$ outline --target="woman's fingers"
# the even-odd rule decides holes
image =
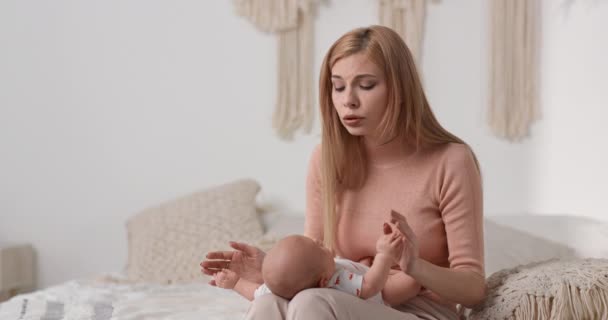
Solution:
[[[404,237],[401,233],[402,232],[395,232],[395,233],[392,238],[392,240],[402,240],[403,236]]]
[[[220,269],[225,268],[229,265],[230,261],[226,260],[206,260],[200,263],[201,268],[202,267],[209,268],[215,268]]]
[[[401,246],[405,244],[406,238],[400,231],[395,238],[395,239],[392,240],[392,244],[393,243],[397,246]]]
[[[406,218],[404,216],[397,212],[393,210],[391,210],[391,222],[394,223],[399,222],[397,221],[405,222],[406,220]]]
[[[411,240],[415,239],[415,235],[413,231],[407,222],[406,218],[402,215],[393,210],[392,212],[391,210],[391,221],[390,223],[395,227],[410,240]]]
[[[231,260],[234,253],[233,251],[217,251],[215,252],[211,252],[207,253],[206,258],[209,259],[227,260]]]
[[[400,230],[402,230],[402,233],[409,239],[407,240],[413,241],[417,238],[416,237],[413,231],[409,225],[404,221]],[[400,222],[399,224],[401,224]]]
[[[402,224],[402,223],[398,221],[395,225],[400,231],[404,238],[411,243],[412,243],[416,240],[416,236],[415,235],[411,229],[407,224]]]
[[[218,269],[218,270],[222,269],[229,268],[230,261],[220,260],[206,260],[202,262],[201,261],[200,265],[202,268],[211,269]]]
[[[398,218],[404,218],[404,216],[398,212],[394,210],[391,210],[391,217]]]
[[[402,225],[399,221],[394,224],[391,223],[393,228],[396,230],[402,243],[402,248],[404,249],[407,247],[416,246],[416,237],[415,235],[407,225]]]
[[[202,267],[201,270],[202,273],[206,275],[213,276],[214,276],[223,269],[219,268],[212,268]]]
[[[250,256],[254,256],[257,252],[257,248],[253,246],[249,245],[245,243],[230,241],[229,243],[232,248],[236,250],[244,252],[246,255]]]
[[[394,223],[400,222],[403,224],[407,224],[407,220],[404,216],[397,212],[393,210],[391,212],[391,222]]]
[[[394,222],[396,223],[390,222],[388,223],[397,235],[403,235],[403,230],[401,230],[401,226],[399,222]]]
[[[399,237],[395,237],[393,236],[390,241],[390,243],[392,246],[396,246],[400,240],[400,238]]]

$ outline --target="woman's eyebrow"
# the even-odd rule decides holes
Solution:
[[[376,76],[372,74],[360,74],[356,76],[355,75],[354,79],[364,78],[365,77],[369,77],[376,78]],[[338,79],[342,80],[342,77],[338,75],[332,75],[331,78],[334,79]]]

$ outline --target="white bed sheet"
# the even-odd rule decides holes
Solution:
[[[17,296],[6,302],[0,304],[0,319],[48,320],[63,319],[128,320],[133,319],[180,319],[184,320],[195,319],[213,319],[222,320],[243,319],[250,302],[232,291],[216,288],[203,283],[175,285],[141,284],[129,284],[107,280],[117,278],[104,276],[100,279],[72,281],[32,293]]]

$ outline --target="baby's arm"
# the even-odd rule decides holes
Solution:
[[[367,299],[375,295],[380,292],[383,288],[385,283],[388,278],[389,272],[391,267],[394,262],[393,258],[386,254],[377,254],[371,267],[365,274],[363,278],[360,298]]]
[[[244,297],[250,301],[254,301],[254,293],[256,289],[260,286],[260,284],[241,278],[236,284],[234,288],[234,290]]]
[[[385,224],[384,234],[378,239],[376,246],[377,253],[370,268],[364,275],[361,292],[361,297],[364,299],[371,297],[380,292],[383,288],[388,278],[392,265],[395,264],[404,244],[404,240],[402,235],[392,230]]]
[[[254,299],[254,291],[261,285],[239,277],[236,273],[232,271],[227,269],[223,269],[222,271],[218,272],[214,276],[214,280],[212,284],[225,289],[231,289],[235,291],[247,299],[251,301]]]
[[[421,291],[421,286],[415,280],[405,273],[400,270],[396,273],[390,275],[382,290],[382,296],[385,303],[392,306],[402,304],[415,296]]]

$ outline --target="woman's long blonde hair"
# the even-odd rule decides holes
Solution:
[[[367,177],[367,160],[362,138],[350,135],[341,123],[332,101],[331,69],[338,60],[354,54],[362,53],[383,70],[388,89],[387,110],[380,124],[381,137],[387,142],[395,138],[405,138],[416,146],[449,143],[465,144],[462,140],[444,129],[436,119],[426,98],[410,51],[400,36],[390,28],[382,26],[372,26],[353,30],[343,35],[331,46],[322,63],[319,82],[320,111],[322,120],[322,155],[321,159],[322,193],[324,216],[324,242],[329,248],[334,248],[337,222],[338,218],[336,207],[344,190],[361,188]],[[473,156],[479,170],[477,159]]]

